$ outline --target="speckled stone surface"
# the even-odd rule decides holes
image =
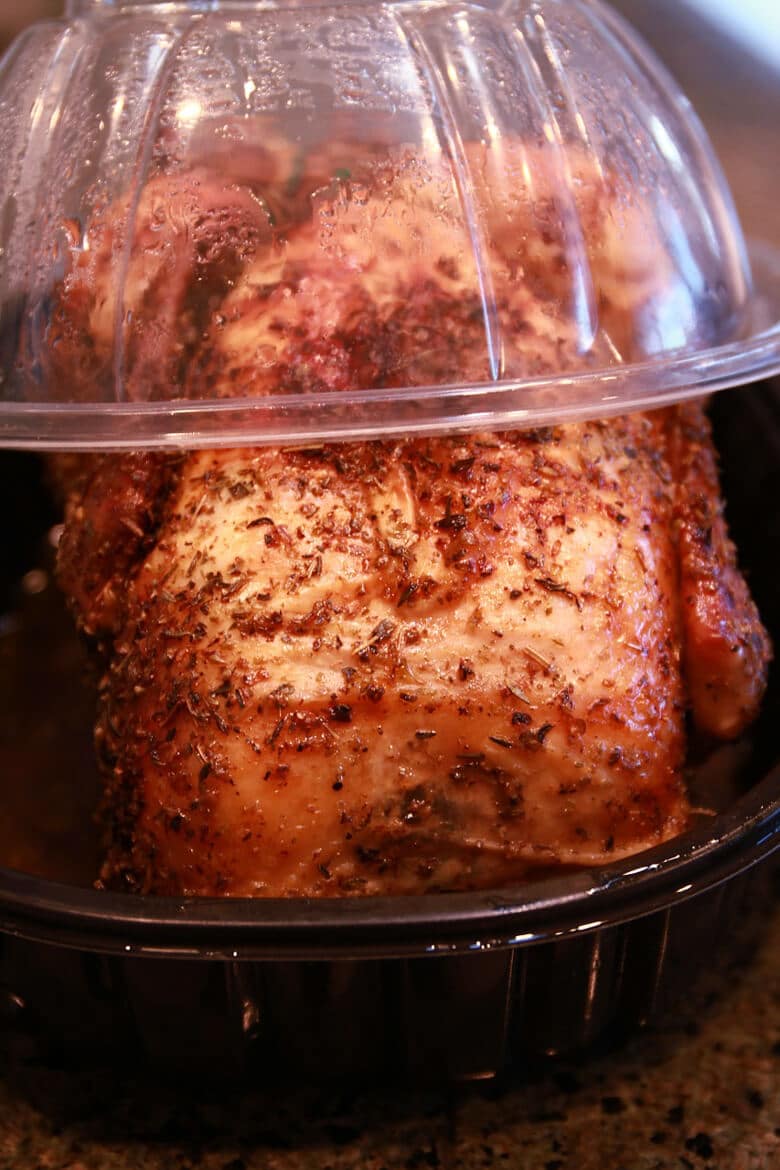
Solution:
[[[767,905],[767,931],[757,950],[730,968],[717,993],[705,998],[693,1022],[687,1012],[615,1051],[575,1063],[560,1064],[500,1083],[426,1093],[315,1091],[281,1094],[248,1090],[201,1097],[104,1073],[74,1075],[17,1060],[0,1078],[0,1170],[190,1170],[411,1170],[440,1167],[464,1170],[495,1167],[518,1170],[771,1170],[780,1167],[780,898]]]

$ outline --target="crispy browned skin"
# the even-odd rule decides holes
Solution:
[[[164,456],[148,454],[129,454],[120,459],[100,458],[91,460],[91,473],[84,464],[75,468],[70,464],[54,469],[67,479],[70,474],[76,478],[76,488],[71,491],[66,509],[67,552],[64,557],[67,589],[85,632],[90,635],[102,634],[117,629],[125,614],[125,591],[135,570],[143,549],[154,536],[173,468],[173,462]]]
[[[670,459],[678,489],[675,519],[680,567],[680,592],[683,616],[685,676],[695,721],[703,730],[724,739],[735,738],[756,717],[766,686],[771,647],[746,582],[737,565],[736,550],[729,538],[718,481],[717,465],[708,422],[700,406],[695,404],[679,407],[669,434]]]
[[[689,814],[679,775],[684,750],[677,563],[671,523],[674,501],[655,420],[638,415],[606,424],[579,424],[550,432],[337,447],[295,452],[264,450],[192,454],[180,467],[152,548],[116,591],[126,605],[107,614],[116,632],[97,735],[108,767],[114,834],[104,876],[146,891],[247,894],[316,894],[462,888],[506,882],[539,865],[587,863],[625,855],[682,830]],[[137,514],[139,459],[114,482],[112,498],[118,515]],[[62,574],[81,579],[87,558],[71,527],[62,548]],[[107,618],[101,602],[83,613],[91,629]],[[146,457],[150,482],[160,475],[159,459]]]
[[[690,813],[681,778],[686,703],[705,730],[730,737],[754,715],[763,688],[769,648],[725,532],[710,434],[700,406],[534,432],[318,447],[105,457],[73,487],[59,569],[83,627],[102,641],[107,659],[96,738],[107,781],[105,808],[110,837],[102,880],[146,892],[248,895],[317,895],[477,888],[516,880],[541,867],[599,863],[637,851],[682,831]],[[278,201],[196,171],[141,194],[127,292],[140,320],[162,320],[156,340],[136,325],[125,349],[131,395],[163,393],[165,380],[190,395],[323,391],[488,377],[483,308],[470,242],[440,175],[407,158],[377,172],[362,200],[304,170],[305,197]],[[559,263],[555,203],[540,191],[534,204],[538,231],[519,234],[497,203],[493,268],[503,371],[531,373],[583,365],[582,336],[573,323],[571,274]],[[599,193],[581,196],[601,320],[589,357],[632,347],[631,332],[666,275],[650,264],[652,247],[630,249],[637,271],[623,271],[622,245],[637,223],[627,211],[613,229]],[[100,246],[66,279],[57,309],[62,369],[86,378],[109,361],[115,308]],[[149,218],[163,207],[158,248],[144,261]],[[489,160],[477,155],[473,165],[493,187]],[[268,206],[285,237],[269,236]]]

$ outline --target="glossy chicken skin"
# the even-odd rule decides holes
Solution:
[[[105,776],[108,843],[102,882],[144,892],[284,896],[413,892],[495,886],[550,866],[593,865],[637,851],[682,831],[691,815],[682,781],[686,706],[706,731],[733,737],[754,717],[764,685],[770,648],[727,539],[710,436],[700,405],[658,413],[528,432],[281,449],[105,456],[73,482],[59,571],[83,628],[101,642],[107,663],[96,736]],[[138,346],[125,346],[131,395],[152,397],[170,384],[190,396],[315,392],[488,377],[484,304],[464,226],[452,216],[432,220],[430,183],[410,159],[360,199],[343,199],[343,183],[304,171],[302,196],[288,200],[197,171],[142,196],[134,229],[141,249],[160,198],[166,208],[151,261],[131,256],[127,292],[139,318],[159,316],[163,325],[151,350],[136,323]],[[502,342],[500,369],[518,374],[562,369],[631,349],[631,324],[648,316],[659,274],[644,262],[620,277],[620,250],[600,202],[583,197],[600,316],[595,336],[566,308],[571,276],[555,260],[555,223],[519,239],[509,223],[494,223],[494,312]],[[92,254],[68,275],[57,308],[60,375],[91,376],[112,352],[106,321],[115,320],[105,258]]]
[[[717,462],[706,417],[698,404],[679,407],[668,430],[669,456],[677,488],[674,518],[680,568],[680,594],[683,617],[684,672],[696,724],[714,736],[729,739],[739,735],[757,715],[765,689],[772,648],[738,564],[735,547],[729,538],[718,481]]]
[[[98,510],[110,487],[115,510],[135,523],[150,510],[138,496],[145,474],[154,499],[167,476],[166,502],[152,545],[117,591],[124,601],[106,608],[104,591],[80,596],[87,628],[113,632],[112,662],[103,684],[98,743],[110,778],[107,797],[114,829],[103,879],[146,891],[250,895],[403,892],[497,884],[550,864],[593,864],[635,851],[682,830],[689,814],[681,780],[685,694],[680,662],[684,616],[672,519],[680,504],[666,461],[664,433],[677,427],[676,413],[569,426],[548,432],[322,448],[302,451],[248,450],[173,456],[127,456],[99,467],[79,507]],[[71,519],[61,553],[63,578],[84,580],[85,550]]]

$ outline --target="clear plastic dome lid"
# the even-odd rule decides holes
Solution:
[[[68,21],[37,25],[15,44],[0,69],[0,445],[48,448],[100,448],[293,442],[534,425],[658,405],[757,377],[780,368],[779,279],[763,272],[756,290],[730,197],[701,127],[676,85],[616,14],[595,0],[310,2],[149,3],[73,2]]]

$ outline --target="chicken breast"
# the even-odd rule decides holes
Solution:
[[[500,884],[547,865],[594,864],[638,850],[684,829],[689,811],[682,783],[686,691],[682,671],[689,594],[681,593],[674,519],[685,510],[663,452],[682,422],[675,413],[573,425],[546,432],[339,446],[296,451],[265,449],[109,459],[98,467],[66,531],[60,560],[89,630],[112,634],[111,665],[104,679],[97,738],[106,772],[112,838],[103,878],[141,891],[280,895],[403,892]],[[743,636],[725,654],[751,664],[749,690],[735,677],[718,681],[719,694],[731,694],[731,733],[751,715],[768,648],[751,604],[742,601]],[[105,554],[125,531],[145,550],[125,573]]]
[[[101,457],[73,481],[59,571],[83,629],[99,641],[106,659],[96,737],[106,783],[107,848],[102,883],[148,893],[308,896],[421,892],[500,885],[552,866],[594,865],[635,852],[683,831],[691,815],[682,780],[686,710],[713,735],[736,736],[756,713],[765,682],[769,645],[727,539],[709,430],[700,404],[659,413],[524,432],[346,444]],[[153,397],[165,378],[189,396],[324,392],[367,386],[416,385],[573,368],[630,354],[637,322],[650,320],[663,265],[652,266],[646,241],[623,263],[620,246],[636,228],[629,210],[620,217],[579,177],[595,288],[584,292],[555,258],[556,233],[564,229],[541,166],[535,169],[534,230],[523,232],[496,200],[489,274],[476,271],[467,226],[453,209],[452,180],[406,159],[378,171],[357,198],[362,171],[322,177],[327,160],[300,172],[304,191],[281,201],[276,186],[195,172],[175,178],[152,260],[130,259],[128,291],[138,317],[158,313],[166,340],[157,349],[124,347],[133,395]],[[94,252],[66,277],[57,306],[60,372],[81,376],[107,360],[112,304],[104,265]],[[160,189],[139,200],[133,236],[142,247]],[[483,150],[470,161],[489,187],[499,183]]]

